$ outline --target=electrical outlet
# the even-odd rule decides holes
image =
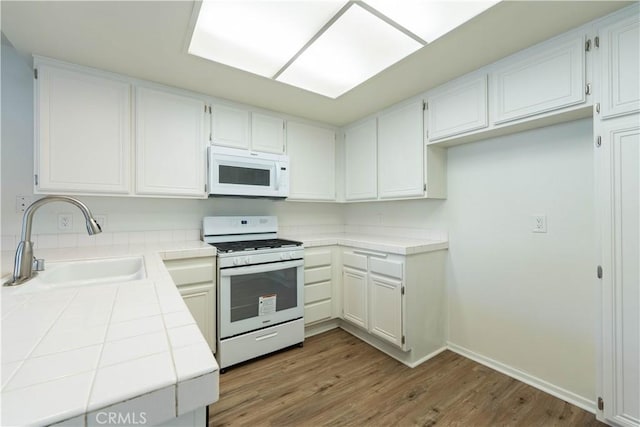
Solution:
[[[16,213],[24,213],[27,208],[32,202],[32,198],[29,196],[22,195],[18,195],[17,197],[16,195]]]
[[[106,215],[94,215],[93,217],[103,230],[104,230],[105,227],[107,222],[107,218]]]
[[[532,216],[533,220],[533,225],[532,232],[535,233],[546,233],[547,231],[547,223],[546,216],[544,215],[534,215]]]
[[[68,213],[58,214],[58,230],[65,231],[69,231],[73,229],[73,215]]]

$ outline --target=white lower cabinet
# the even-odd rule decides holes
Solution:
[[[349,249],[343,249],[343,319],[367,330],[371,334],[396,346],[405,351],[410,350],[406,343],[404,328],[404,318],[405,314],[404,305],[404,257],[399,255]]]
[[[306,325],[331,319],[335,317],[335,310],[336,298],[334,298],[334,288],[336,285],[334,262],[335,246],[329,246],[327,247],[309,248],[305,250],[305,259],[304,274],[305,280],[304,293],[305,309],[304,320]]]
[[[370,332],[378,337],[386,340],[399,347],[403,346],[403,324],[402,320],[403,314],[402,304],[403,284],[401,280],[387,277],[371,273],[369,277],[370,287],[370,293],[369,297],[370,305]]]
[[[201,257],[197,258],[176,259],[164,261],[166,267],[184,300],[201,332],[214,354],[216,350],[216,315],[215,296],[216,292],[215,283],[215,257]]]
[[[367,272],[344,266],[343,269],[343,318],[363,328],[367,328]]]

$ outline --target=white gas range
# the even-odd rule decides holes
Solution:
[[[277,218],[273,216],[218,216],[203,218],[203,240],[216,247],[218,253],[217,272],[217,326],[217,357],[221,370],[232,365],[297,344],[302,345],[304,338],[304,279],[303,275],[304,249],[301,242],[277,238]]]

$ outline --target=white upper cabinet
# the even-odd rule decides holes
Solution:
[[[492,123],[498,124],[584,103],[586,99],[585,88],[585,36],[581,33],[573,33],[524,50],[493,65],[491,74],[492,110]]]
[[[424,196],[423,139],[423,103],[419,100],[390,109],[380,114],[378,118],[378,194],[381,199],[416,197]]]
[[[487,127],[488,123],[487,90],[487,76],[485,72],[479,75],[462,78],[442,86],[431,92],[427,95],[427,109],[428,137],[430,141],[436,140]]]
[[[205,136],[205,117],[209,117],[205,110],[205,104],[203,100],[154,89],[139,87],[136,91],[136,190],[137,194],[157,195],[205,197],[206,146],[208,142]]]
[[[284,120],[278,117],[270,116],[258,113],[251,113],[251,149],[257,151],[275,153],[280,154],[284,152]]]
[[[129,83],[98,74],[90,74],[70,67],[60,66],[36,58],[35,65],[37,70],[36,91],[36,130],[36,193],[83,193],[128,194],[130,190],[131,87]]]
[[[345,199],[349,201],[354,200],[377,199],[377,139],[376,118],[371,118],[362,123],[345,130]]]
[[[625,18],[621,19],[619,14],[614,16],[615,21],[611,23],[605,23],[605,26],[599,29],[601,69],[602,76],[601,101],[601,113],[603,118],[607,118],[640,111],[640,14],[636,3],[631,10],[625,9]]]
[[[250,131],[250,120],[249,111],[225,105],[214,104],[212,107],[211,127],[212,126],[212,144],[246,149],[250,149],[249,129]]]
[[[287,149],[290,159],[290,199],[332,201],[336,199],[335,178],[335,132],[329,129],[296,122],[288,121],[287,126]]]
[[[214,104],[211,112],[212,144],[250,150],[280,154],[284,152],[284,120],[278,117],[257,113],[251,113],[247,110],[226,105]]]

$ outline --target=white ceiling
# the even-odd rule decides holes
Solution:
[[[22,53],[42,55],[161,83],[336,125],[346,124],[529,46],[616,10],[632,2],[602,1],[514,1],[502,2],[335,100],[187,54],[194,1],[1,1],[2,31],[13,45]]]

